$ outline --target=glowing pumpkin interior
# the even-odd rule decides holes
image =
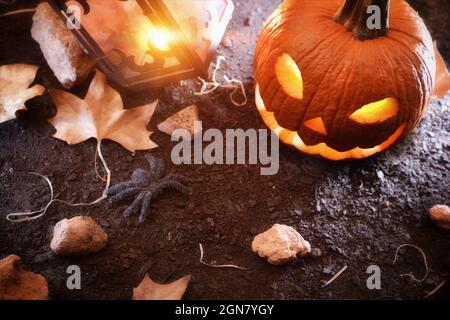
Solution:
[[[303,82],[300,70],[294,60],[287,54],[282,54],[277,60],[275,67],[275,73],[279,83],[285,92],[290,96],[297,99],[303,99]]]
[[[399,104],[397,99],[393,98],[386,98],[386,99],[368,104],[362,107],[350,115],[350,119],[361,124],[370,124],[379,123],[387,120],[397,115],[399,110]]]
[[[305,126],[314,131],[326,136],[327,135],[327,131],[325,126],[321,117],[316,117],[316,118],[305,121],[304,124]]]
[[[314,145],[306,145],[297,132],[281,127],[275,118],[274,113],[267,110],[260,92],[259,84],[256,84],[255,93],[255,103],[262,118],[265,123],[279,138],[282,142],[293,146],[302,152],[313,155],[318,155],[331,160],[358,159],[369,157],[386,149],[392,145],[405,131],[406,124],[402,124],[395,132],[382,143],[371,148],[364,148],[356,147],[352,149],[344,151],[339,151],[330,147],[324,142]],[[361,108],[352,114],[352,120],[362,123],[376,123],[387,119],[397,114],[398,110],[398,103],[396,99],[392,98],[388,98],[381,101],[369,104]],[[305,126],[319,133],[326,135],[326,129],[321,117],[305,121]]]

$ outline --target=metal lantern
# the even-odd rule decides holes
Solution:
[[[231,18],[234,6],[231,0],[48,0],[49,3],[79,40],[83,47],[107,76],[120,85],[126,87],[159,87],[171,82],[198,76],[207,78],[210,65]]]

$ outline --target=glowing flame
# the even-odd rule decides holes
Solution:
[[[158,29],[153,29],[147,33],[147,41],[153,45],[156,48],[161,51],[169,51],[170,49],[169,42],[170,44],[171,38],[171,34],[165,31]]]

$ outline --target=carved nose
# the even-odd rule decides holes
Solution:
[[[327,131],[323,121],[321,117],[318,117],[311,119],[304,122],[304,125],[311,130],[321,134],[322,135],[326,136],[327,135]]]

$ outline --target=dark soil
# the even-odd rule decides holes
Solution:
[[[450,233],[437,229],[429,219],[427,209],[436,203],[450,204],[450,97],[433,102],[420,126],[411,135],[383,154],[364,161],[333,163],[302,155],[286,147],[281,147],[280,170],[276,176],[261,176],[259,165],[209,166],[205,165],[175,166],[170,161],[171,144],[170,137],[157,131],[156,124],[190,103],[198,104],[204,128],[264,128],[251,98],[246,108],[232,107],[226,89],[199,99],[191,93],[198,84],[190,81],[154,93],[161,100],[149,127],[156,132],[152,138],[160,147],[148,152],[164,159],[172,171],[189,177],[193,191],[189,197],[170,192],[153,203],[152,212],[143,224],[137,224],[137,217],[127,220],[121,217],[126,205],[111,205],[106,202],[87,208],[73,208],[58,204],[52,205],[44,217],[29,223],[12,224],[4,218],[10,212],[39,208],[48,201],[49,194],[44,181],[27,172],[40,172],[52,180],[58,198],[74,202],[97,199],[104,186],[96,177],[93,164],[96,142],[92,140],[73,146],[52,137],[54,130],[45,119],[56,112],[49,96],[37,97],[27,103],[28,111],[19,112],[18,119],[0,124],[0,258],[13,253],[22,257],[26,268],[42,274],[48,279],[51,299],[128,299],[146,271],[155,280],[162,282],[171,281],[190,273],[193,279],[185,295],[185,299],[303,299],[307,298],[396,299],[421,299],[444,280],[450,280]],[[219,51],[227,60],[223,71],[244,81],[248,92],[252,96],[252,56],[257,35],[263,21],[280,1],[236,0],[237,9],[227,35],[227,46]],[[106,249],[97,254],[78,258],[61,258],[52,254],[49,247],[53,227],[59,219],[88,214],[106,229],[110,239]],[[21,62],[41,65],[37,81],[49,87],[58,86],[30,34],[31,14],[0,18],[0,65]],[[274,222],[295,226],[313,246],[313,254],[286,266],[274,267],[251,252],[251,242],[254,235],[269,228]],[[446,60],[450,63],[450,3],[446,0],[410,1],[425,19]],[[147,166],[143,151],[131,154],[114,142],[106,141],[103,145],[103,152],[112,171],[114,183],[128,179],[134,169]],[[396,248],[405,243],[417,244],[426,252],[430,269],[429,279],[421,283],[411,282],[399,274],[411,272],[421,279],[425,271],[420,254],[412,249],[404,250],[397,264],[392,264]],[[82,291],[66,289],[66,268],[72,264],[80,265],[82,272]],[[382,289],[371,291],[366,288],[367,267],[373,264],[380,266],[382,273]],[[203,243],[206,261],[247,267],[249,271],[210,268],[199,263],[199,243]],[[152,95],[122,93],[126,106],[134,106],[150,100]],[[330,286],[322,288],[323,283],[346,264],[349,269]],[[14,6],[0,5],[0,12],[33,5],[39,1],[18,1]],[[450,299],[450,282],[431,298]],[[73,92],[83,96],[88,85],[88,81]]]

